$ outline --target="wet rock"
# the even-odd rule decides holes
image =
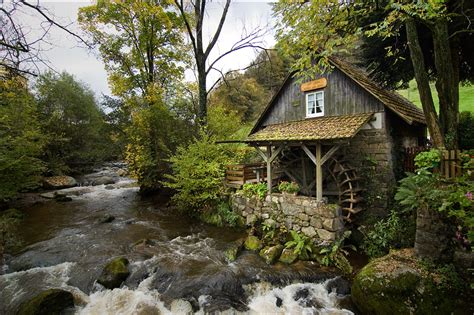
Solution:
[[[98,223],[101,224],[109,223],[115,220],[115,217],[111,215],[108,214],[98,219]]]
[[[68,196],[67,196],[64,194],[56,193],[54,197],[54,200],[58,202],[67,202],[72,201],[72,198]]]
[[[190,302],[182,299],[176,299],[178,300],[173,300],[170,306],[171,313],[174,314],[194,314],[192,306]]]
[[[260,250],[262,248],[262,244],[261,240],[258,239],[258,237],[251,235],[249,236],[248,236],[244,243],[247,250],[256,251]]]
[[[224,254],[225,257],[227,262],[232,262],[236,260],[240,252],[241,251],[245,240],[243,239],[239,239],[228,247],[225,251]]]
[[[279,258],[279,261],[284,263],[287,264],[292,264],[298,258],[298,254],[294,253],[294,249],[287,248],[283,250]]]
[[[116,188],[112,185],[108,185],[104,187],[106,188],[104,189],[111,190],[115,189]]]
[[[456,309],[454,303],[459,293],[448,285],[436,281],[436,275],[423,269],[414,255],[413,249],[405,249],[398,251],[393,251],[386,256],[373,260],[360,271],[354,279],[351,292],[353,301],[363,314],[452,314]],[[442,278],[438,274],[438,280]]]
[[[281,307],[283,303],[283,301],[280,297],[276,297],[276,305],[277,307]]]
[[[130,273],[128,269],[129,263],[127,259],[123,257],[118,258],[114,259],[107,264],[104,268],[97,282],[104,286],[105,288],[110,289],[119,288],[122,282],[126,280]]]
[[[341,277],[337,277],[327,282],[326,287],[329,293],[334,292],[335,292],[339,295],[346,295],[350,294],[351,290],[351,283],[347,280]]]
[[[60,189],[72,187],[77,186],[77,182],[73,177],[67,176],[53,176],[51,177],[47,177],[43,179],[43,187],[47,189]]]
[[[46,314],[50,315],[59,314],[68,307],[74,307],[73,296],[70,292],[58,289],[51,289],[44,291],[34,297],[30,300],[21,304],[17,315],[35,315]]]
[[[104,176],[96,178],[91,182],[92,187],[93,186],[102,185],[106,185],[113,184],[117,181],[112,177],[108,176]]]
[[[267,264],[272,264],[277,261],[281,254],[283,249],[282,245],[279,244],[274,246],[266,247],[260,251],[259,255],[264,259]]]

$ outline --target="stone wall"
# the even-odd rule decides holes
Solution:
[[[364,208],[377,216],[384,216],[387,210],[396,183],[393,168],[392,144],[391,138],[387,133],[385,129],[373,129],[371,130],[361,130],[355,137],[351,139],[349,146],[343,148],[343,155],[350,165],[357,169],[357,174],[361,177],[360,183],[364,191],[363,195],[365,203]]]
[[[260,219],[273,219],[279,224],[285,225],[288,230],[294,230],[300,232],[313,239],[332,240],[336,239],[344,230],[341,208],[333,204],[328,204],[324,201],[318,202],[315,198],[303,196],[296,196],[277,193],[267,196],[265,200],[261,200],[256,197],[249,198],[239,194],[235,194],[231,196],[231,204],[234,211],[244,217],[247,225],[251,225]]]

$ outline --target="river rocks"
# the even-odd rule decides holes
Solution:
[[[252,251],[257,251],[261,249],[262,248],[262,244],[261,240],[258,239],[258,237],[251,235],[249,235],[245,241],[245,243],[244,244],[246,249]]]
[[[264,259],[267,264],[272,264],[279,258],[281,254],[283,249],[283,245],[277,245],[273,246],[268,246],[262,249],[259,253],[260,257]]]
[[[450,314],[455,310],[453,293],[450,288],[439,282],[440,277],[428,272],[421,267],[414,255],[413,249],[406,249],[398,251],[393,251],[386,256],[374,260],[364,267],[355,277],[352,287],[352,297],[354,302],[363,314]]]
[[[72,187],[77,186],[77,182],[73,177],[67,176],[53,176],[51,177],[45,177],[43,180],[43,187],[47,189],[60,189]]]
[[[171,313],[174,314],[194,314],[194,312],[192,306],[190,302],[182,299],[176,299],[178,300],[173,300],[170,306]]]
[[[238,255],[242,249],[245,239],[239,239],[228,247],[225,251],[224,254],[225,257],[227,262],[232,262],[236,260]]]
[[[298,254],[294,253],[294,249],[287,248],[283,250],[279,258],[279,261],[284,263],[287,264],[291,264],[296,261],[297,257],[298,259]]]
[[[30,300],[21,304],[17,315],[28,315],[51,314],[51,315],[60,314],[65,308],[74,307],[73,296],[70,292],[58,289],[51,289],[44,291],[34,297]]]
[[[115,217],[109,214],[107,214],[102,217],[98,219],[98,223],[101,224],[109,223],[115,220]]]
[[[129,263],[127,259],[123,257],[118,258],[114,259],[107,264],[104,268],[97,282],[104,286],[105,288],[110,289],[118,288],[122,283],[128,277],[130,273],[128,269],[128,265]]]

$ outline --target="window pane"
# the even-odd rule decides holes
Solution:
[[[315,94],[308,94],[308,102],[314,101],[315,97]]]
[[[316,111],[317,113],[321,113],[322,111],[322,107],[323,103],[320,101],[316,101]]]

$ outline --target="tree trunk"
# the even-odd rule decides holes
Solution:
[[[202,126],[208,125],[207,124],[207,76],[205,66],[205,61],[202,61],[202,65],[197,65],[198,75],[198,89],[199,93],[198,104],[198,123]]]
[[[449,149],[455,149],[457,146],[458,138],[457,134],[459,115],[459,110],[458,91],[459,83],[456,78],[449,40],[447,19],[438,19],[431,27],[433,37],[435,64],[437,75],[436,85],[439,101],[439,116],[440,126],[443,133],[446,146]]]
[[[429,81],[420,44],[418,39],[418,35],[415,22],[413,18],[407,18],[405,23],[408,43],[418,89],[423,109],[427,124],[433,143],[436,148],[444,148],[444,139],[441,131],[432,96],[429,84]]]

